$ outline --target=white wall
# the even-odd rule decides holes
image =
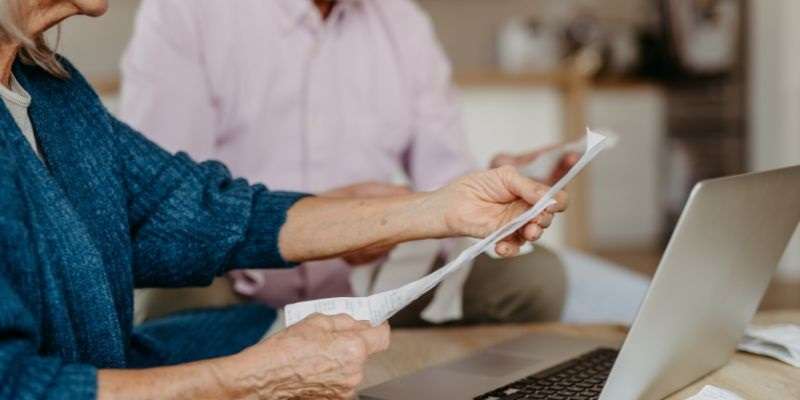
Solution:
[[[79,17],[70,18],[61,24],[61,38],[58,50],[74,63],[83,74],[94,79],[108,79],[114,77],[118,71],[119,60],[132,31],[134,17],[140,0],[115,0],[110,2],[107,14],[99,18]],[[50,34],[54,38],[55,29]]]
[[[659,165],[660,147],[664,134],[664,101],[661,92],[654,88],[645,87],[636,89],[598,90],[590,94],[587,110],[587,118],[591,127],[615,132],[620,138],[618,145],[597,159],[589,169],[588,208],[590,236],[590,246],[594,248],[649,248],[656,244],[661,233],[662,219],[659,191]],[[486,166],[492,156],[500,151],[519,152],[559,142],[561,138],[563,115],[559,91],[546,88],[524,88],[482,87],[463,90],[462,99],[465,127],[471,149],[480,163]],[[565,243],[565,228],[558,222],[544,235],[543,242],[549,246],[560,247]]]
[[[665,119],[665,101],[661,91],[651,86],[637,89],[599,90],[594,92],[590,98],[587,117],[592,128],[601,130],[605,129],[619,136],[618,144],[595,161],[590,169],[589,196],[591,203],[589,210],[590,241],[592,248],[621,249],[654,248],[661,239],[664,214],[662,203],[661,155],[666,130]]]
[[[797,47],[800,42],[800,26],[796,20],[800,15],[800,1],[794,0],[749,1],[751,9],[750,17],[751,32],[750,121],[751,143],[750,165],[753,170],[763,170],[800,164],[800,52]],[[785,279],[800,280],[800,231],[799,229],[782,260],[779,276]]]

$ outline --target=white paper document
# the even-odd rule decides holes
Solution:
[[[729,391],[710,385],[706,385],[699,393],[686,400],[744,400],[739,396]]]
[[[441,268],[417,280],[395,289],[363,297],[348,297],[332,298],[308,301],[291,304],[285,307],[285,322],[288,327],[315,313],[327,315],[346,314],[357,320],[369,321],[373,326],[379,325],[460,269],[486,250],[494,247],[497,242],[513,233],[535,218],[555,202],[554,197],[559,192],[604,149],[606,138],[587,129],[584,152],[578,161],[536,204],[507,224],[464,250],[454,259]]]
[[[438,258],[443,255],[448,255],[447,261],[474,243],[468,238],[455,238],[457,239],[438,240],[434,239],[417,241],[402,244],[393,249],[386,262],[379,266],[375,276],[374,282],[368,293],[354,292],[358,296],[366,296],[371,294],[384,292],[412,282],[431,272]],[[463,318],[463,288],[471,269],[471,265],[465,265],[440,283],[436,289],[432,300],[422,312],[421,317],[425,320],[432,323],[440,323],[457,320]]]
[[[563,143],[553,147],[548,150],[541,153],[530,163],[520,168],[520,172],[524,175],[542,181],[549,179],[551,174],[565,156],[572,153],[579,154],[585,150],[588,138],[586,137],[570,142]],[[611,133],[602,132],[602,136],[606,137],[604,148],[608,149],[614,147],[619,140],[617,136]]]
[[[787,324],[781,324],[772,326],[760,327],[751,326],[747,329],[744,337],[738,346],[739,350],[765,356],[771,357],[800,369],[800,326]]]

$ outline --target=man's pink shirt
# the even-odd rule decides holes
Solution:
[[[324,22],[311,0],[143,0],[134,35],[123,59],[121,118],[170,151],[184,150],[197,159],[217,159],[227,164],[233,174],[267,184],[271,189],[319,192],[363,181],[391,182],[404,175],[416,190],[432,190],[475,168],[467,150],[451,82],[451,70],[426,15],[410,0],[341,0]],[[261,270],[234,273],[235,290],[278,307],[304,299],[350,295],[349,267],[339,259],[304,264],[294,270]]]

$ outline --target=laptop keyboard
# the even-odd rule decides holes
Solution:
[[[530,399],[541,400],[593,400],[598,398],[618,354],[617,350],[605,348],[600,348],[545,370],[519,380],[475,398],[475,400],[526,400]]]

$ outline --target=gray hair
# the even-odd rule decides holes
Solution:
[[[56,54],[48,45],[43,34],[32,37],[26,34],[19,24],[20,19],[19,14],[20,5],[18,0],[2,0],[0,3],[0,41],[15,42],[21,44],[20,57],[23,62],[36,65],[53,75],[62,78],[68,78],[68,73],[64,67],[57,58]]]

